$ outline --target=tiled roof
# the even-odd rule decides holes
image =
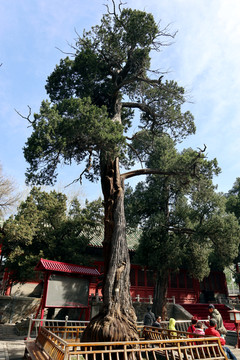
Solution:
[[[137,246],[138,246],[140,237],[141,235],[141,231],[139,230],[133,230],[135,231],[127,232],[126,238],[127,237],[128,250],[136,250]],[[103,230],[101,231],[97,231],[99,232],[95,235],[93,237],[90,241],[89,245],[95,247],[102,247],[103,237],[104,239]]]
[[[89,267],[76,265],[62,262],[55,261],[44,259],[41,258],[39,262],[35,268],[35,270],[40,271],[44,271],[49,270],[54,271],[63,272],[86,275],[93,276],[99,276],[100,274],[97,269]]]

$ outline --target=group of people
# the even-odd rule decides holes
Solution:
[[[193,334],[214,336],[215,337],[219,337],[222,346],[228,358],[228,359],[237,360],[237,359],[230,349],[226,345],[225,336],[227,332],[226,328],[224,326],[222,317],[218,310],[217,310],[213,304],[208,305],[209,316],[208,317],[209,321],[205,324],[196,317],[192,317],[192,324],[188,327],[187,332]],[[150,306],[148,306],[147,311],[144,317],[144,325],[152,326],[157,327],[161,327],[161,316],[156,317],[152,311]],[[172,335],[177,335],[175,326],[176,321],[174,318],[170,318],[169,321],[168,329],[173,330]],[[189,337],[194,337],[194,335],[189,335]]]

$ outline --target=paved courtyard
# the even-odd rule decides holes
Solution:
[[[0,360],[12,360],[10,359],[18,360],[22,359],[24,354],[25,345],[24,344],[24,336],[20,336],[16,335],[14,329],[14,325],[8,324],[0,324]]]

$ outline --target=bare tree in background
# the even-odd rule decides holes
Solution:
[[[4,175],[2,170],[2,166],[0,164],[0,217],[1,217],[8,211],[19,201],[20,197],[20,195],[16,192],[16,188],[13,180],[9,178]]]

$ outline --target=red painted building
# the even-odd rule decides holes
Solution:
[[[168,289],[167,298],[175,298],[176,303],[192,303],[207,302],[217,300],[219,296],[224,297],[228,297],[228,292],[226,278],[224,272],[212,271],[208,277],[201,282],[188,276],[187,270],[182,269],[178,272],[170,272],[168,284]],[[131,266],[130,279],[131,285],[130,292],[133,299],[148,302],[150,297],[154,297],[155,276],[154,271],[148,269],[141,266],[132,264]],[[101,273],[103,269],[103,261],[95,261],[94,265],[99,272]],[[94,293],[94,286],[91,287],[92,293]]]
[[[207,302],[215,300],[217,301],[218,296],[224,297],[228,296],[227,285],[225,275],[223,272],[212,271],[207,279],[206,277],[201,283],[197,280],[190,277],[185,269],[180,269],[180,272],[170,272],[167,297],[170,298],[174,297],[177,304],[178,303],[190,303]],[[153,298],[155,281],[155,275],[153,271],[138,265],[132,264],[130,275],[131,286],[130,290],[132,298],[141,301],[145,301],[149,302],[149,297]],[[102,244],[102,235],[92,240],[87,250],[87,254],[92,259],[89,265],[95,267],[101,274],[103,271]],[[134,251],[137,245],[139,234],[131,233],[127,237],[131,260],[133,259]],[[89,291],[89,295],[95,295],[98,281],[95,279],[90,282]],[[11,295],[11,284],[5,291],[5,295]],[[5,270],[4,277],[4,282],[7,282],[8,278],[8,274]],[[40,283],[38,279],[32,281],[32,285]],[[99,295],[101,295],[101,290],[98,291]]]

